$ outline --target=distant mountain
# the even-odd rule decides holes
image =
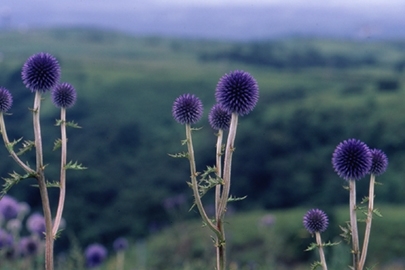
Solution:
[[[114,29],[135,34],[175,36],[198,38],[231,39],[241,40],[254,39],[264,39],[295,35],[302,36],[312,36],[358,38],[376,38],[380,39],[405,38],[405,17],[400,9],[389,7],[378,9],[366,7],[356,9],[352,8],[320,6],[291,6],[285,5],[243,6],[180,6],[135,4],[130,1],[117,1],[115,5],[104,2],[81,1],[77,2],[57,1],[51,2],[42,0],[34,1],[20,0],[12,2],[0,4],[0,24],[2,28],[52,27],[57,26],[88,26]]]

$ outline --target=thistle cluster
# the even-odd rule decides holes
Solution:
[[[79,127],[78,125],[72,122],[66,122],[66,109],[72,107],[76,101],[76,90],[70,83],[60,83],[61,71],[59,63],[55,57],[48,53],[41,52],[30,56],[22,66],[21,77],[24,84],[31,92],[35,94],[32,110],[33,118],[34,140],[29,140],[21,141],[22,139],[11,141],[8,138],[4,116],[11,109],[13,102],[12,94],[6,87],[0,87],[0,129],[4,143],[10,155],[21,168],[24,172],[23,174],[15,172],[11,173],[9,178],[5,178],[5,182],[4,187],[0,195],[3,197],[13,186],[22,180],[29,178],[34,178],[37,182],[39,189],[42,203],[44,224],[37,221],[42,220],[38,213],[29,220],[29,227],[32,232],[37,232],[42,231],[46,235],[45,242],[45,268],[48,270],[53,270],[53,252],[54,240],[58,234],[59,227],[61,223],[66,191],[66,169],[85,169],[80,164],[66,161],[67,151],[67,145],[66,126]],[[51,93],[51,99],[54,105],[60,109],[60,118],[56,124],[60,126],[61,138],[57,139],[54,144],[54,150],[61,149],[60,174],[59,181],[49,183],[45,177],[45,166],[42,147],[42,141],[40,119],[40,110],[43,97],[49,90]],[[51,186],[59,188],[59,198],[56,213],[53,217],[51,209],[47,188]],[[35,148],[36,166],[32,167],[22,159],[22,154]],[[14,151],[14,147],[19,144],[23,144],[18,153]]]
[[[234,144],[238,120],[238,115],[242,116],[251,112],[258,102],[259,94],[259,89],[256,80],[248,73],[244,71],[236,70],[222,76],[217,84],[215,93],[216,103],[211,109],[209,113],[208,119],[211,126],[217,133],[216,154],[216,162],[215,166],[208,166],[206,170],[202,173],[197,172],[192,139],[192,130],[191,125],[196,124],[201,118],[203,114],[203,108],[202,101],[194,95],[190,94],[184,94],[179,96],[173,103],[172,112],[173,117],[177,122],[186,126],[186,141],[188,152],[171,155],[174,157],[187,157],[190,163],[191,181],[189,185],[192,189],[194,197],[194,204],[198,209],[203,221],[211,230],[215,235],[215,243],[217,256],[216,265],[216,269],[221,270],[226,269],[225,234],[223,221],[227,207],[228,201],[237,200],[242,198],[234,198],[229,196],[231,180],[231,173],[232,155],[234,151]],[[201,199],[211,189],[215,189],[215,216],[209,218]],[[227,140],[224,148],[222,143],[224,130],[228,132]],[[196,179],[198,175],[201,179]]]
[[[99,243],[93,243],[86,247],[84,252],[84,256],[85,260],[86,268],[91,269],[96,268],[100,266],[104,263],[108,256],[108,252],[106,247]],[[124,258],[125,252],[128,248],[129,244],[127,239],[123,237],[118,237],[113,243],[113,248],[116,254],[116,268],[114,269],[120,270],[124,269]]]
[[[379,215],[379,211],[374,208],[374,195],[375,177],[381,175],[386,171],[388,164],[388,159],[385,153],[379,149],[371,149],[363,142],[357,139],[351,138],[338,144],[332,155],[332,166],[337,175],[347,181],[349,185],[349,206],[350,220],[347,227],[341,227],[343,232],[342,236],[350,243],[352,244],[353,264],[351,268],[355,270],[363,270],[365,265],[369,241],[371,230],[372,218],[374,214]],[[325,245],[321,242],[319,233],[323,232],[327,228],[328,222],[327,216],[322,210],[316,209],[312,209],[304,216],[303,223],[305,228],[312,234],[316,234],[321,260],[320,264],[325,270],[327,267],[322,248]],[[368,196],[362,203],[368,202],[368,207],[362,207],[357,205],[356,182],[366,176],[370,174],[369,192]],[[364,234],[362,247],[360,247],[358,231],[358,227],[357,210],[366,208],[366,224]]]
[[[6,194],[0,202],[0,259],[4,265],[7,265],[22,269],[21,267],[28,269],[30,265],[34,265],[36,261],[40,260],[44,251],[45,241],[44,237],[45,229],[45,221],[44,216],[35,212],[30,214],[30,207],[27,203],[18,201],[13,197]]]

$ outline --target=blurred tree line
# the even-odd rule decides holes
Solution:
[[[82,40],[81,49],[73,52],[72,57],[64,51],[56,52],[61,61],[63,79],[72,83],[78,91],[78,102],[67,114],[68,119],[77,122],[83,129],[68,129],[68,159],[77,160],[88,168],[85,172],[68,172],[67,199],[64,216],[67,221],[66,236],[73,235],[85,243],[93,241],[112,242],[117,236],[128,235],[135,238],[144,237],[180,219],[197,217],[197,213],[187,211],[192,203],[192,195],[187,185],[189,170],[186,160],[170,158],[168,154],[187,150],[179,143],[185,138],[184,127],[177,124],[171,117],[172,102],[179,94],[190,92],[199,96],[205,104],[205,116],[213,104],[216,81],[230,69],[245,69],[257,78],[261,92],[258,105],[250,115],[241,118],[236,139],[231,194],[248,198],[231,206],[238,210],[285,208],[306,205],[310,207],[327,207],[347,202],[347,192],[341,187],[346,184],[332,172],[331,155],[337,144],[343,140],[354,137],[362,140],[373,148],[379,148],[386,152],[390,161],[389,169],[381,179],[383,185],[377,187],[378,202],[402,203],[405,193],[402,188],[403,176],[405,117],[402,112],[405,89],[403,85],[404,70],[399,67],[405,60],[405,55],[384,59],[385,54],[375,54],[374,51],[396,53],[405,47],[405,43],[381,44],[363,52],[358,44],[344,44],[341,51],[331,53],[320,40],[296,50],[297,39],[291,42],[260,42],[228,44],[213,43],[196,45],[198,41],[153,39],[144,38],[139,49],[154,48],[159,55],[155,57],[132,53],[133,62],[138,64],[128,69],[128,58],[124,52],[119,58],[116,50],[111,58],[94,52],[93,48],[113,46],[103,32],[92,33],[100,36],[95,44],[92,40]],[[19,65],[0,65],[0,84],[10,89],[14,98],[12,115],[5,117],[10,139],[32,139],[32,121],[28,108],[32,107],[33,96],[22,85]],[[45,105],[43,112],[43,139],[49,150],[45,154],[45,163],[49,162],[47,173],[57,179],[59,159],[58,153],[52,151],[53,141],[59,137],[58,128],[53,125],[58,117],[57,110]],[[206,118],[200,124],[204,129],[195,132],[197,166],[200,171],[215,162],[215,135]],[[10,190],[12,194],[36,207],[40,206],[38,193],[29,179]],[[2,158],[0,166],[1,177],[5,177],[15,167],[3,147],[0,151]],[[135,38],[130,39],[119,43],[123,48],[130,47]],[[97,57],[105,58],[105,70],[101,71]],[[360,181],[359,194],[365,191],[367,181]],[[59,42],[78,42],[69,38],[63,39],[58,31]],[[51,194],[56,201],[57,193],[55,189]],[[92,49],[94,56],[85,54]],[[355,50],[342,50],[354,46]]]

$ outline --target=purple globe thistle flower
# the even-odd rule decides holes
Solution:
[[[51,94],[52,101],[56,107],[61,108],[69,108],[73,106],[75,104],[77,95],[76,96],[76,91],[74,87],[71,84],[67,83],[61,83],[56,86],[56,87],[52,89]]]
[[[90,245],[86,248],[85,253],[86,263],[87,267],[92,268],[101,265],[106,258],[107,256],[107,251],[105,247],[100,244],[95,243]]]
[[[175,120],[181,124],[194,124],[199,121],[203,114],[203,104],[199,98],[191,94],[183,94],[177,98],[174,102],[172,109],[172,113]]]
[[[43,235],[46,230],[45,221],[44,216],[38,213],[33,213],[28,217],[26,225],[29,232],[30,231],[32,234]]]
[[[58,62],[55,57],[48,53],[41,52],[33,55],[24,63],[22,70],[22,79],[24,84],[28,88],[33,92],[40,91],[44,92],[51,89],[58,83],[61,73],[60,67]]]
[[[209,114],[209,122],[212,128],[216,130],[226,130],[229,128],[231,119],[231,114],[225,110],[224,110],[220,104],[215,104],[212,108]]]
[[[12,247],[13,242],[13,238],[11,234],[7,233],[5,230],[1,229],[0,230],[0,250],[7,248]]]
[[[17,217],[19,212],[19,203],[13,197],[6,195],[0,200],[0,215],[2,215],[4,219],[9,220],[9,219],[13,219]]]
[[[13,101],[12,96],[8,89],[4,88],[5,87],[0,87],[0,112],[6,112],[11,108]]]
[[[312,234],[316,232],[320,232],[320,233],[326,230],[328,226],[329,221],[327,216],[325,212],[319,209],[311,209],[304,215],[303,220],[303,224],[306,230]]]
[[[215,94],[217,103],[221,104],[223,108],[230,113],[236,113],[242,116],[248,114],[254,108],[258,101],[259,95],[259,90],[258,85],[255,79],[248,72],[237,70],[232,72],[221,77],[217,85]]]
[[[367,145],[359,140],[355,139],[349,139],[340,143],[336,148],[332,156],[332,164],[335,171],[339,176],[346,180],[358,180],[365,176],[365,175],[369,173],[372,165],[372,155],[370,150]]]
[[[386,171],[388,164],[388,159],[386,155],[382,150],[377,149],[373,149],[371,150],[372,158],[372,165],[370,171],[370,173],[376,175],[376,176],[380,175]]]
[[[120,237],[116,239],[113,243],[113,247],[115,251],[119,252],[127,249],[128,247],[128,243],[127,239],[123,237]]]
[[[19,243],[19,250],[21,255],[25,257],[27,256],[31,256],[37,254],[40,248],[39,242],[35,239],[31,237],[22,237]]]

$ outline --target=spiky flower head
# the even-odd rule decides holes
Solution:
[[[183,94],[177,98],[174,102],[172,109],[172,114],[175,120],[181,124],[194,124],[200,120],[203,114],[203,105],[200,99],[194,95],[190,94]]]
[[[15,198],[8,195],[5,195],[0,201],[0,214],[4,219],[8,220],[13,219],[17,217],[19,212],[19,204],[17,200]]]
[[[13,242],[13,238],[11,234],[10,234],[4,230],[0,228],[0,249],[2,250],[11,247]]]
[[[11,108],[13,101],[12,96],[8,89],[4,88],[5,87],[0,87],[0,112],[6,112]]]
[[[215,104],[212,108],[209,114],[209,122],[212,128],[216,130],[226,130],[229,128],[231,119],[231,114],[224,110],[220,104]]]
[[[28,230],[29,231],[34,234],[40,235],[42,236],[46,229],[44,216],[38,213],[33,213],[28,217],[26,225]]]
[[[96,267],[102,264],[105,259],[106,259],[107,255],[107,251],[105,247],[100,244],[97,243],[89,245],[86,249],[85,252],[86,263],[87,267],[92,268]]]
[[[354,138],[343,141],[336,148],[332,156],[332,164],[335,171],[339,176],[346,180],[358,180],[365,176],[365,175],[369,173],[372,165],[372,155],[370,150],[367,145],[363,142]]]
[[[386,171],[388,164],[388,159],[386,155],[382,150],[378,149],[373,149],[371,150],[372,158],[372,165],[370,171],[371,174],[373,174],[377,176],[382,174]]]
[[[33,92],[38,91],[44,92],[53,88],[58,82],[60,78],[61,72],[59,64],[56,58],[50,54],[41,52],[33,55],[26,61],[22,68],[22,79],[24,84],[28,88]]]
[[[303,220],[303,224],[306,230],[312,234],[316,232],[320,232],[320,233],[326,230],[328,226],[329,222],[328,218],[325,212],[319,209],[311,209],[304,215]]]
[[[221,104],[224,109],[230,113],[236,113],[242,116],[247,114],[253,110],[258,101],[259,95],[259,90],[258,85],[256,81],[253,76],[246,72],[240,70],[236,70],[222,76],[217,84],[216,91],[215,95],[217,103]]]
[[[21,237],[19,244],[19,248],[20,254],[24,257],[35,255],[39,252],[40,248],[38,241],[33,237],[23,237],[22,239]]]
[[[70,84],[68,83],[61,83],[57,85],[56,86],[56,87],[52,89],[51,94],[52,101],[56,107],[61,108],[69,108],[73,106],[75,104],[77,96],[75,88]]]
[[[121,251],[126,250],[128,247],[128,243],[127,239],[123,237],[121,237],[117,238],[113,243],[113,246],[114,250],[118,252]]]

